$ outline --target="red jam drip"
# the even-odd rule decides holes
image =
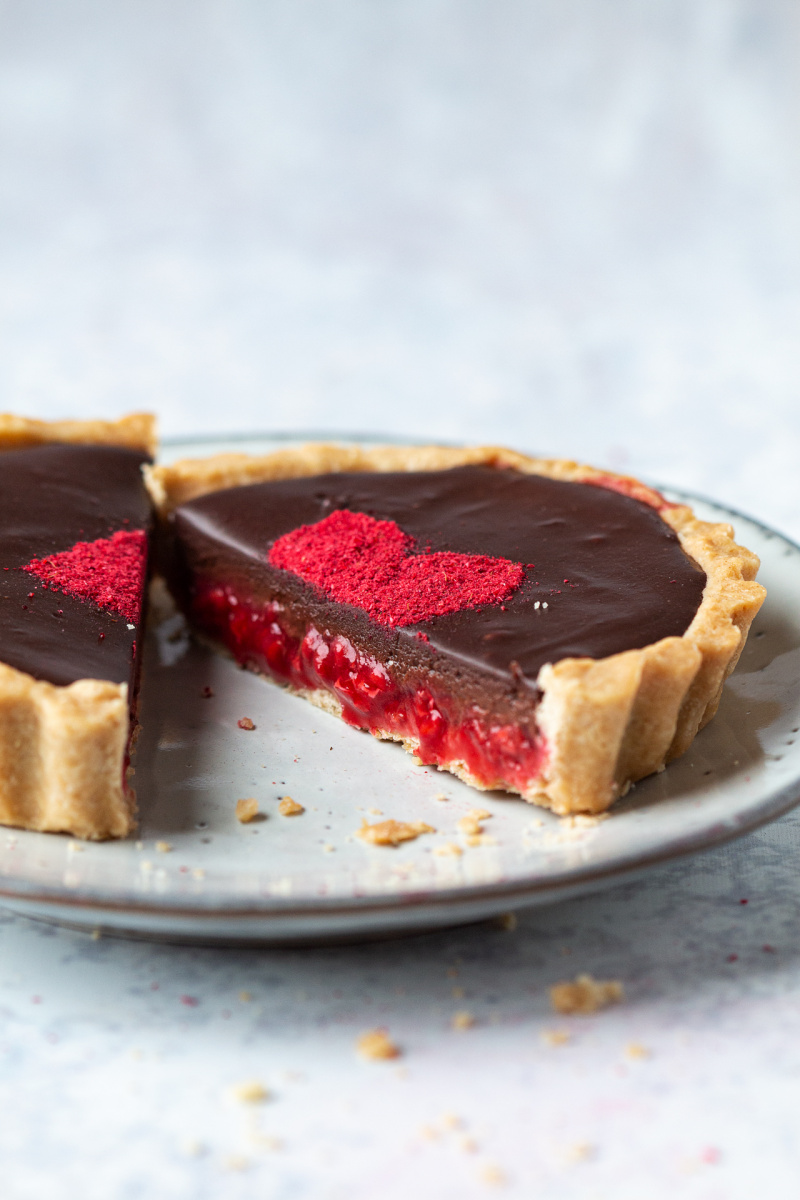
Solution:
[[[21,569],[38,577],[51,587],[83,601],[92,601],[100,607],[112,612],[118,612],[130,622],[137,623],[140,619],[147,550],[147,539],[144,530],[116,531],[110,538],[104,538],[91,542],[78,542],[69,550],[31,561]]]
[[[338,510],[315,524],[305,525],[279,537],[270,551],[269,560],[273,566],[290,571],[322,590],[330,599],[362,608],[375,621],[387,627],[401,627],[462,610],[500,602],[510,596],[525,578],[522,566],[507,559],[482,555],[446,552],[415,553],[416,542],[392,520],[377,520],[361,512]]]
[[[440,766],[463,762],[473,779],[487,788],[509,786],[524,793],[539,779],[546,759],[546,746],[517,725],[489,723],[475,706],[459,720],[454,720],[445,699],[427,685],[413,684],[401,685],[378,659],[358,651],[344,635],[325,636],[311,625],[302,639],[290,635],[281,622],[281,607],[274,603],[260,604],[238,597],[230,587],[199,584],[192,603],[192,620],[231,651],[238,662],[300,689],[325,688],[341,701],[344,720],[357,728],[419,742],[418,755],[426,764]]]

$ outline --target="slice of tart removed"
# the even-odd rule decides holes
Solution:
[[[136,720],[152,506],[142,478],[142,465],[151,462],[155,447],[154,418],[137,413],[115,422],[41,422],[0,415],[0,822],[36,830],[59,831],[95,839],[126,835],[134,825],[135,799],[127,777]]]
[[[397,740],[424,762],[447,769],[479,789],[506,789],[561,813],[604,811],[628,786],[686,749],[698,730],[715,713],[723,682],[735,664],[765,591],[754,581],[758,559],[735,544],[729,526],[706,524],[636,481],[562,461],[532,459],[498,448],[308,446],[267,456],[225,455],[148,470],[148,482],[163,515],[171,586],[194,627],[248,666],[381,738]]]

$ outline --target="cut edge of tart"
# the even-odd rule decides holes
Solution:
[[[763,601],[766,589],[754,581],[759,564],[757,556],[735,543],[731,526],[699,521],[687,506],[673,504],[640,481],[566,460],[531,458],[502,447],[376,446],[312,443],[259,456],[234,452],[144,469],[159,515],[166,519],[175,508],[213,492],[267,482],[340,473],[441,471],[464,466],[490,466],[613,490],[652,508],[675,533],[684,551],[707,575],[701,601],[685,633],[603,658],[566,657],[541,667],[536,682],[538,695],[529,705],[536,730],[536,745],[524,747],[534,768],[523,778],[477,776],[456,750],[434,762],[480,790],[504,789],[561,814],[603,812],[637,780],[662,769],[669,760],[683,753],[717,710],[724,682],[736,665],[751,623]],[[287,676],[291,689],[331,713],[347,717],[343,700],[334,687],[306,686]],[[411,754],[421,755],[420,739],[404,730],[369,726],[376,737],[400,741]]]
[[[69,833],[84,839],[100,840],[128,835],[135,826],[135,796],[129,784],[131,754],[138,729],[131,708],[128,685],[95,678],[82,678],[65,685],[53,684],[0,661],[0,823],[32,830]],[[152,458],[156,448],[156,419],[148,413],[135,413],[115,421],[40,421],[0,413],[0,452],[59,445],[107,446],[139,451]]]

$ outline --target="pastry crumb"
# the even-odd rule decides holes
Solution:
[[[451,1130],[459,1129],[464,1125],[462,1120],[456,1113],[448,1112],[442,1115],[441,1123],[444,1127]]]
[[[455,843],[445,843],[434,848],[433,854],[439,857],[458,857],[462,856],[463,852],[460,846]]]
[[[204,869],[198,867],[192,869],[192,877],[197,880],[201,880],[205,878],[206,873]]]
[[[238,720],[237,724],[240,729],[247,731],[252,731],[257,728],[251,718],[247,717],[243,717]]]
[[[591,1160],[596,1156],[596,1147],[590,1143],[586,1142],[578,1142],[565,1148],[561,1156],[565,1164],[577,1164]]]
[[[512,932],[517,928],[517,917],[515,912],[507,912],[498,915],[495,919],[496,926],[505,931]]]
[[[455,1013],[451,1019],[451,1027],[457,1031],[465,1031],[475,1026],[476,1020],[473,1014],[465,1010],[460,1010]]]
[[[494,816],[489,810],[475,808],[477,809],[472,809],[466,814],[466,818],[478,821],[490,819]]]
[[[325,843],[322,848],[324,853],[331,853],[335,852],[335,846],[329,843]]]
[[[560,818],[559,824],[562,829],[582,829],[595,827],[602,822],[609,819],[610,813],[590,814],[573,814]]]
[[[295,801],[292,797],[285,795],[279,802],[278,809],[282,816],[293,816],[302,814],[305,810],[304,806]]]
[[[249,1003],[252,999],[252,995],[249,991],[241,990],[238,995],[239,1001],[243,1003]]]
[[[269,1092],[260,1081],[254,1080],[249,1080],[234,1086],[232,1090],[235,1099],[242,1103],[253,1104],[257,1104],[264,1103],[269,1097]]]
[[[501,1186],[505,1185],[507,1181],[507,1177],[504,1171],[498,1165],[489,1163],[483,1166],[478,1174],[482,1182],[492,1186]]]
[[[264,1134],[259,1131],[253,1130],[248,1134],[248,1140],[253,1144],[264,1150],[273,1151],[280,1151],[283,1147],[283,1143],[281,1139],[274,1136]]]
[[[102,932],[100,928],[94,928],[91,933],[91,940],[95,941],[100,940],[102,936]]]
[[[632,1060],[640,1060],[649,1058],[652,1055],[650,1049],[640,1043],[632,1042],[625,1047],[625,1056]]]
[[[490,846],[497,845],[497,841],[493,836],[480,832],[468,836],[466,840],[469,847]]]
[[[252,822],[259,813],[259,807],[258,800],[252,797],[237,799],[235,811],[236,819],[241,823],[246,824]]]
[[[384,1027],[380,1027],[365,1032],[358,1037],[356,1044],[357,1053],[361,1057],[368,1060],[382,1060],[399,1058],[401,1052],[398,1046],[392,1041]]]
[[[623,985],[617,980],[598,981],[588,974],[582,974],[573,981],[567,981],[554,985],[550,990],[551,1003],[554,1010],[562,1015],[590,1015],[614,1003],[621,1001],[624,997]]]
[[[172,844],[166,841],[157,841],[155,844],[155,850],[160,853],[167,853],[172,852],[173,848]]]
[[[459,1148],[465,1153],[476,1153],[479,1148],[478,1144],[472,1136],[468,1135],[464,1135],[458,1139]]]
[[[444,793],[441,792],[434,795],[434,799],[441,802],[447,802],[451,798]]]
[[[567,1044],[571,1038],[571,1034],[566,1030],[552,1029],[550,1030],[544,1030],[541,1034],[541,1039],[546,1045],[553,1046],[559,1046]]]
[[[420,835],[437,832],[434,828],[421,821],[409,823],[390,819],[370,826],[365,819],[360,829],[356,831],[356,835],[362,840],[374,845],[387,845],[395,847],[403,842],[416,839]]]

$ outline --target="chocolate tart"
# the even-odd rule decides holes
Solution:
[[[765,594],[755,580],[758,558],[735,543],[728,525],[706,523],[635,480],[561,460],[532,459],[501,448],[382,447],[373,449],[314,444],[261,457],[229,454],[145,470],[162,519],[164,561],[172,589],[193,627],[240,662],[380,738],[397,740],[424,762],[448,770],[479,789],[505,789],[562,814],[603,812],[632,784],[683,752],[714,711]]]
[[[40,422],[0,414],[0,822],[30,829],[67,832],[92,840],[126,835],[134,825],[135,799],[128,780],[131,743],[135,729],[152,506],[142,477],[142,465],[151,462],[155,447],[154,419],[143,413],[112,422]]]

